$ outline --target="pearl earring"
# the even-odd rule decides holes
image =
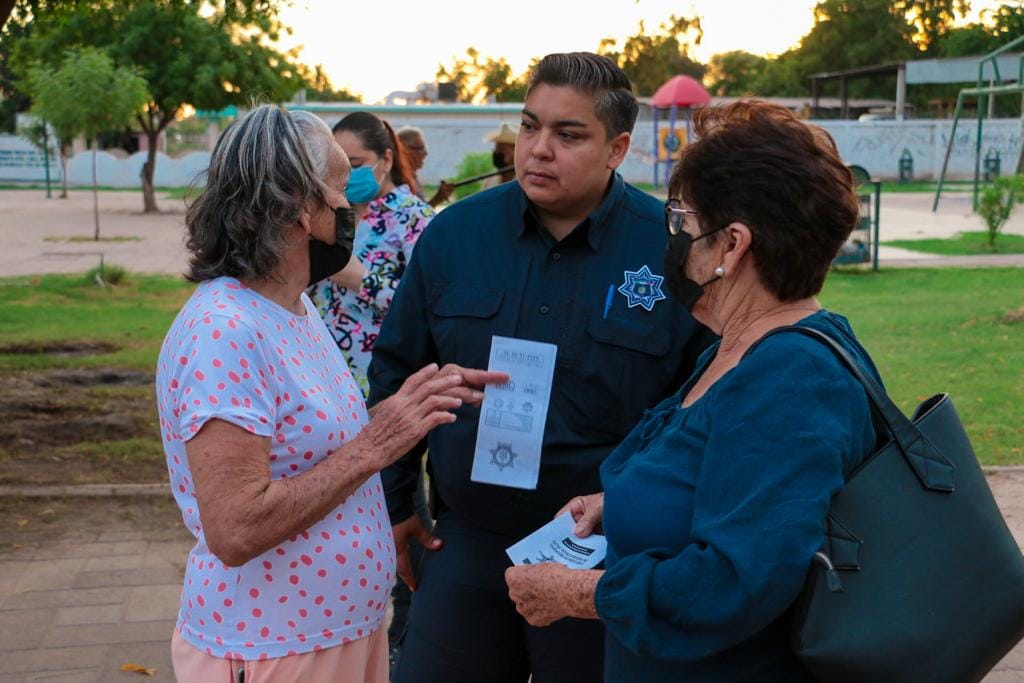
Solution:
[[[725,267],[723,266],[719,266],[714,270],[714,274],[719,277],[721,277],[725,275],[726,271]]]

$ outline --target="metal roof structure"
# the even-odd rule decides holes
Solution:
[[[823,72],[810,75],[813,105],[813,110],[819,107],[820,83],[838,79],[840,83],[840,97],[844,119],[847,115],[848,109],[847,84],[849,80],[879,75],[896,75],[897,79],[895,117],[900,120],[904,117],[907,85],[930,84],[958,84],[975,82],[981,69],[985,74],[984,78],[993,85],[1017,81],[1017,68],[1023,53],[1006,53],[998,56],[998,69],[986,60],[986,56],[915,60],[856,68],[832,72]]]

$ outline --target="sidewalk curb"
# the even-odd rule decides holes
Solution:
[[[41,498],[56,497],[170,497],[171,493],[168,483],[156,483],[154,484],[105,484],[71,485],[29,486],[22,485],[0,486],[0,498],[7,497]]]
[[[902,258],[880,259],[879,264],[880,268],[900,269],[907,268],[985,268],[1024,267],[1024,256],[1018,254],[1014,255],[968,256],[949,256],[916,258],[910,257]]]
[[[65,497],[106,497],[110,498],[129,497],[171,497],[168,483],[156,483],[154,484],[103,484],[81,485],[23,486],[16,485],[8,486],[0,486],[0,498],[9,497],[36,498]],[[1003,474],[1018,474],[1024,476],[1024,465],[1013,465],[1009,466],[985,466],[981,468],[987,476]]]

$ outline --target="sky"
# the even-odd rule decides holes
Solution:
[[[533,57],[553,52],[596,51],[601,38],[612,37],[621,41],[636,32],[641,19],[649,33],[673,14],[689,17],[700,16],[704,37],[692,56],[704,63],[714,54],[738,49],[761,55],[780,54],[795,44],[812,28],[814,0],[516,0],[510,3],[487,0],[294,0],[294,4],[282,12],[282,21],[294,31],[280,43],[284,47],[302,46],[299,59],[310,66],[321,63],[335,87],[344,87],[363,96],[363,102],[375,103],[392,91],[413,90],[419,82],[434,81],[438,64],[449,64],[472,45],[485,57],[505,57],[517,74],[525,70]],[[997,0],[973,0],[974,10],[997,4]]]

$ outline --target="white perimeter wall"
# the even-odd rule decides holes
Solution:
[[[949,120],[910,120],[906,121],[825,121],[815,122],[833,134],[846,163],[864,166],[874,177],[893,178],[898,177],[898,162],[904,148],[913,155],[915,179],[938,178],[952,126]],[[473,115],[419,115],[412,111],[407,114],[389,113],[387,117],[396,129],[410,124],[424,130],[429,150],[428,160],[419,175],[424,182],[433,183],[451,176],[464,155],[471,152],[489,152],[491,147],[483,138],[504,122],[514,122],[519,118],[503,114],[484,117]],[[42,182],[45,178],[44,156],[21,137],[0,134],[0,182],[23,181]],[[985,120],[983,128],[982,157],[992,148],[1001,154],[1003,175],[1012,171],[1021,149],[1022,121],[1015,119]],[[631,151],[620,171],[630,182],[651,182],[653,178],[653,123],[641,120],[635,129]],[[187,185],[208,165],[208,152],[193,152],[175,160],[158,152],[155,185],[178,188]],[[144,151],[121,160],[101,151],[96,158],[99,185],[123,187],[140,187],[140,170],[145,160]],[[948,178],[969,178],[973,175],[976,121],[960,121],[947,173]],[[91,185],[91,152],[83,152],[70,159],[68,173],[71,185]],[[59,181],[60,169],[58,160],[51,158],[51,177]]]

